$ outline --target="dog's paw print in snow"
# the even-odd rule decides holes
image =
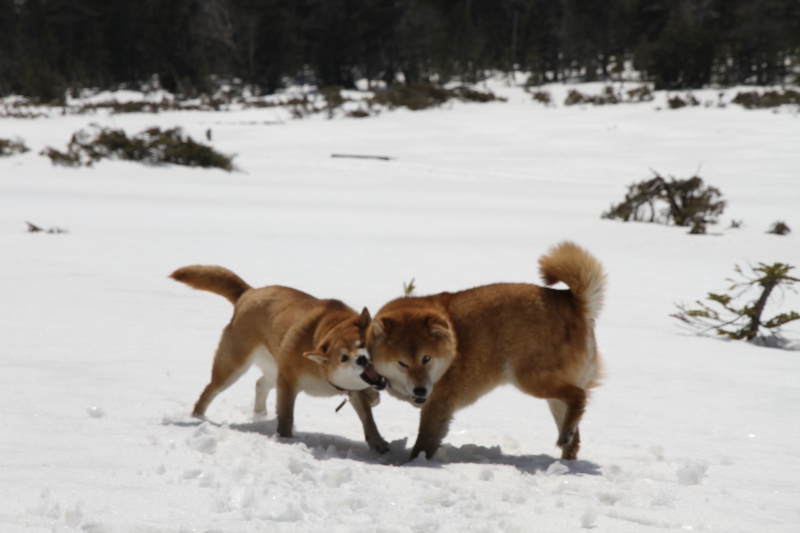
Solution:
[[[52,525],[52,529],[53,533],[73,533],[77,530],[87,533],[110,533],[110,530],[101,524],[94,522],[85,520],[83,510],[83,502],[79,501],[72,505],[62,505],[62,502],[56,501],[51,497],[50,488],[45,488],[41,494],[41,499],[38,506],[28,510],[28,514],[46,517],[55,521]]]
[[[58,524],[53,529],[53,533],[73,533],[78,530],[82,533],[112,533],[112,530],[99,523],[85,522],[78,527],[74,527]]]
[[[604,505],[609,506],[613,506],[617,503],[623,500],[624,496],[623,492],[617,491],[598,491],[596,494],[598,501]]]
[[[687,461],[683,466],[676,471],[677,480],[679,484],[687,486],[694,485],[699,485],[704,477],[708,467],[705,463],[698,461]]]
[[[597,512],[592,509],[588,509],[581,517],[581,527],[583,528],[590,529],[595,527],[594,525],[597,519]]]
[[[663,490],[653,495],[650,501],[650,508],[656,509],[657,508],[670,508],[674,507],[674,503],[677,499],[676,495]]]
[[[194,450],[209,454],[215,453],[221,435],[212,425],[207,422],[203,422],[195,431],[192,437],[187,440],[187,445]]]
[[[40,516],[55,519],[60,519],[62,515],[62,508],[60,502],[54,500],[50,498],[50,488],[44,488],[41,493],[39,502],[33,507],[27,509],[27,513],[30,515]]]
[[[197,481],[198,486],[202,488],[217,487],[219,484],[215,482],[215,477],[213,472],[205,472],[199,469],[194,470],[186,470],[180,477],[180,481]]]
[[[624,471],[619,465],[610,465],[602,469],[604,478],[614,484],[624,484],[633,480],[633,476],[629,473]]]
[[[648,451],[651,454],[659,461],[663,461],[664,459],[664,449],[662,446],[658,445],[653,445],[655,446],[650,447]]]

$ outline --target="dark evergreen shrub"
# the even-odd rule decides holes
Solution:
[[[645,84],[637,88],[626,91],[627,98],[624,98],[620,92],[616,92],[611,85],[606,86],[600,95],[587,95],[573,89],[569,91],[564,103],[566,106],[583,104],[600,105],[610,105],[624,103],[638,103],[651,101],[655,98],[649,86]]]
[[[19,138],[15,139],[6,139],[0,138],[0,157],[5,157],[28,152],[29,148],[25,144],[23,140]]]
[[[440,106],[452,99],[456,99],[467,102],[477,102],[482,103],[496,101],[504,101],[503,97],[499,98],[491,92],[476,91],[465,86],[449,89],[427,82],[405,85],[394,85],[387,90],[376,92],[368,104],[385,106],[391,109],[405,107],[411,110],[421,110]]]
[[[783,221],[777,221],[773,223],[767,233],[771,234],[782,235],[780,236],[788,235],[791,231],[788,225]]]
[[[365,118],[371,116],[369,112],[365,110],[361,109],[354,109],[356,110],[347,111],[346,116],[353,118]]]
[[[755,91],[745,92],[739,92],[730,102],[740,105],[747,109],[757,109],[778,107],[784,105],[795,105],[800,106],[800,91],[789,89],[781,91],[776,90],[759,93]]]
[[[548,106],[552,103],[552,99],[550,93],[546,91],[537,90],[532,93],[532,98],[536,101]]]
[[[573,89],[569,91],[564,103],[567,106],[583,104],[601,105],[616,104],[622,102],[622,97],[617,92],[616,94],[611,86],[606,86],[600,95],[587,95]]]
[[[453,96],[449,91],[432,83],[422,82],[421,83],[406,85],[396,85],[385,91],[376,92],[372,100],[377,104],[392,108],[405,107],[411,110],[420,110],[439,106],[447,102]]]
[[[713,330],[719,335],[732,339],[754,341],[766,331],[775,337],[783,325],[796,320],[800,320],[800,314],[794,311],[779,314],[767,320],[761,318],[768,302],[775,288],[793,290],[792,285],[800,281],[800,279],[787,274],[795,267],[787,264],[777,263],[769,265],[761,263],[756,267],[750,267],[750,273],[745,273],[737,264],[734,269],[743,281],[727,280],[733,282],[727,294],[709,293],[706,299],[709,303],[697,301],[698,308],[690,309],[685,304],[677,305],[679,311],[671,316],[680,320],[691,329],[700,334]],[[744,305],[733,303],[754,289],[760,289],[760,293],[756,299],[747,301]]]
[[[162,164],[167,163],[193,167],[218,168],[228,171],[233,170],[232,157],[216,152],[212,147],[196,142],[189,136],[185,136],[180,128],[162,130],[157,127],[150,128],[129,139],[123,130],[95,127],[93,131],[80,130],[73,135],[66,153],[48,147],[42,153],[50,158],[54,164],[69,166],[89,166],[102,159],[117,159],[143,162],[149,164]]]
[[[744,223],[743,220],[740,220],[732,219],[729,228],[732,229],[739,229],[744,227]]]
[[[696,106],[701,103],[691,94],[687,94],[685,99],[684,99],[677,95],[673,96],[668,99],[668,105],[670,109],[679,109],[688,106]]]
[[[708,224],[716,224],[727,203],[721,199],[721,192],[713,186],[704,186],[703,179],[696,175],[684,181],[673,177],[666,179],[656,173],[654,178],[630,185],[624,201],[611,207],[608,211],[602,214],[602,218],[629,221],[643,221],[692,227],[691,234],[704,234]]]
[[[652,101],[654,98],[653,92],[650,88],[650,86],[646,84],[636,88],[626,91],[628,98],[627,102],[635,103]]]
[[[493,93],[489,91],[478,91],[465,86],[455,87],[451,92],[454,96],[460,100],[466,102],[486,103],[496,101],[505,101],[505,98],[499,98]]]

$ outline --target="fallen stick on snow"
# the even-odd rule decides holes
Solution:
[[[52,227],[47,230],[44,229],[31,223],[26,221],[26,223],[28,226],[28,232],[32,233],[37,232],[43,232],[53,234],[57,234],[68,233],[68,230],[56,227]]]
[[[345,158],[368,159],[374,159],[388,161],[392,159],[391,157],[385,156],[358,155],[352,154],[332,154],[331,157],[334,158]]]

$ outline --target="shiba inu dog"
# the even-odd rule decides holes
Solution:
[[[256,415],[266,416],[266,400],[270,390],[277,387],[277,406],[278,434],[283,437],[292,437],[294,405],[297,394],[302,391],[315,396],[330,396],[347,393],[362,423],[369,447],[380,452],[388,451],[388,445],[381,436],[374,421],[371,408],[379,403],[379,395],[375,390],[385,388],[385,380],[374,370],[365,347],[365,332],[371,318],[366,308],[359,314],[338,300],[321,300],[295,289],[279,286],[270,286],[254,289],[231,271],[221,267],[196,265],[180,268],[169,276],[194,288],[219,294],[234,304],[234,313],[230,323],[224,328],[214,359],[211,379],[194,406],[193,416],[203,417],[211,401],[221,392],[233,384],[255,363],[264,374],[256,383],[254,411]]]
[[[387,379],[391,394],[421,407],[419,433],[411,454],[412,459],[423,452],[431,458],[446,435],[454,412],[469,405],[500,384],[511,384],[530,395],[547,400],[559,432],[557,444],[562,450],[562,459],[576,460],[580,442],[578,426],[586,405],[589,390],[599,384],[602,363],[595,344],[594,325],[602,305],[606,277],[600,263],[591,255],[574,244],[565,241],[552,249],[539,260],[541,277],[548,286],[563,281],[570,290],[558,290],[525,283],[498,283],[453,293],[444,293],[423,297],[403,297],[390,302],[381,308],[368,328],[366,342],[377,372]]]

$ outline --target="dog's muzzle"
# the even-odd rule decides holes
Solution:
[[[360,375],[361,379],[370,385],[376,390],[382,390],[386,388],[387,384],[386,378],[378,374],[377,372],[371,364],[367,363],[364,369],[364,372]]]
[[[412,397],[413,402],[418,404],[422,404],[426,402],[428,395],[428,391],[427,387],[420,386],[414,387]]]

